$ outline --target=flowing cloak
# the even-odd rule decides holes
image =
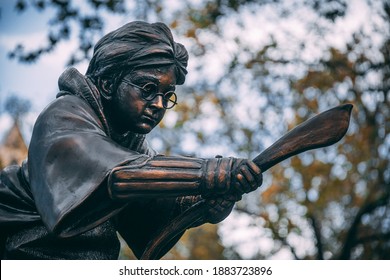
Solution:
[[[0,219],[1,237],[5,246],[2,258],[17,259],[117,259],[119,251],[119,243],[116,232],[121,234],[138,258],[147,244],[158,229],[168,222],[177,211],[176,198],[144,199],[138,198],[131,201],[115,202],[110,199],[107,186],[107,176],[114,167],[126,165],[138,166],[156,154],[147,144],[144,135],[129,134],[123,135],[113,135],[104,116],[98,93],[93,84],[75,69],[71,68],[64,72],[59,80],[60,94],[40,115],[35,124],[29,148],[28,160],[20,166],[10,166],[0,172]]]

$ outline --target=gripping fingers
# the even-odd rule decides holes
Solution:
[[[258,188],[262,183],[262,176],[260,168],[254,163],[250,161],[246,164],[241,166],[239,170],[239,172],[236,177],[237,179],[236,188],[242,193],[248,193]]]
[[[249,160],[248,165],[255,179],[256,183],[256,188],[262,185],[263,180],[262,173],[261,169],[252,161],[250,161]]]
[[[253,173],[257,175],[260,175],[262,172],[259,166],[252,161],[248,161],[247,164]]]
[[[225,199],[225,197],[219,197],[217,198],[208,200],[207,202],[209,207],[208,208],[207,212],[205,213],[208,221],[212,223],[217,223],[225,219],[230,213],[234,205],[234,201]]]
[[[255,179],[254,177],[247,166],[245,165],[244,165],[240,167],[240,175],[242,176],[237,176],[239,182],[244,192],[247,193],[253,190],[253,185],[255,185]]]
[[[234,204],[234,200],[232,200],[228,198],[227,199],[223,198],[215,198],[217,199],[212,199],[208,201],[209,207],[210,207],[217,212],[221,212],[227,208],[229,208]]]

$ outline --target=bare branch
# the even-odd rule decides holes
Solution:
[[[309,214],[308,218],[310,221],[313,228],[314,233],[316,242],[317,250],[317,259],[322,260],[324,259],[323,250],[323,246],[321,232],[320,226],[315,217],[314,214]]]
[[[390,240],[390,232],[385,232],[387,233],[382,233],[374,234],[358,238],[356,241],[356,244],[360,244],[370,242],[381,240]]]
[[[387,191],[386,193],[382,195],[379,199],[367,203],[362,207],[361,207],[350,227],[346,235],[344,245],[339,256],[339,259],[350,259],[352,250],[358,243],[357,240],[358,228],[361,221],[363,215],[368,214],[372,212],[379,207],[386,205],[388,202],[390,195]]]

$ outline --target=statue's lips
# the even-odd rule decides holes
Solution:
[[[158,120],[154,117],[150,115],[144,115],[146,114],[142,115],[141,119],[148,122],[156,123],[157,121]]]

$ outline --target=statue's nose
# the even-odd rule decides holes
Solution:
[[[153,100],[151,100],[152,107],[153,106],[157,108],[160,109],[164,108],[163,100],[163,96],[159,94],[158,93]]]

